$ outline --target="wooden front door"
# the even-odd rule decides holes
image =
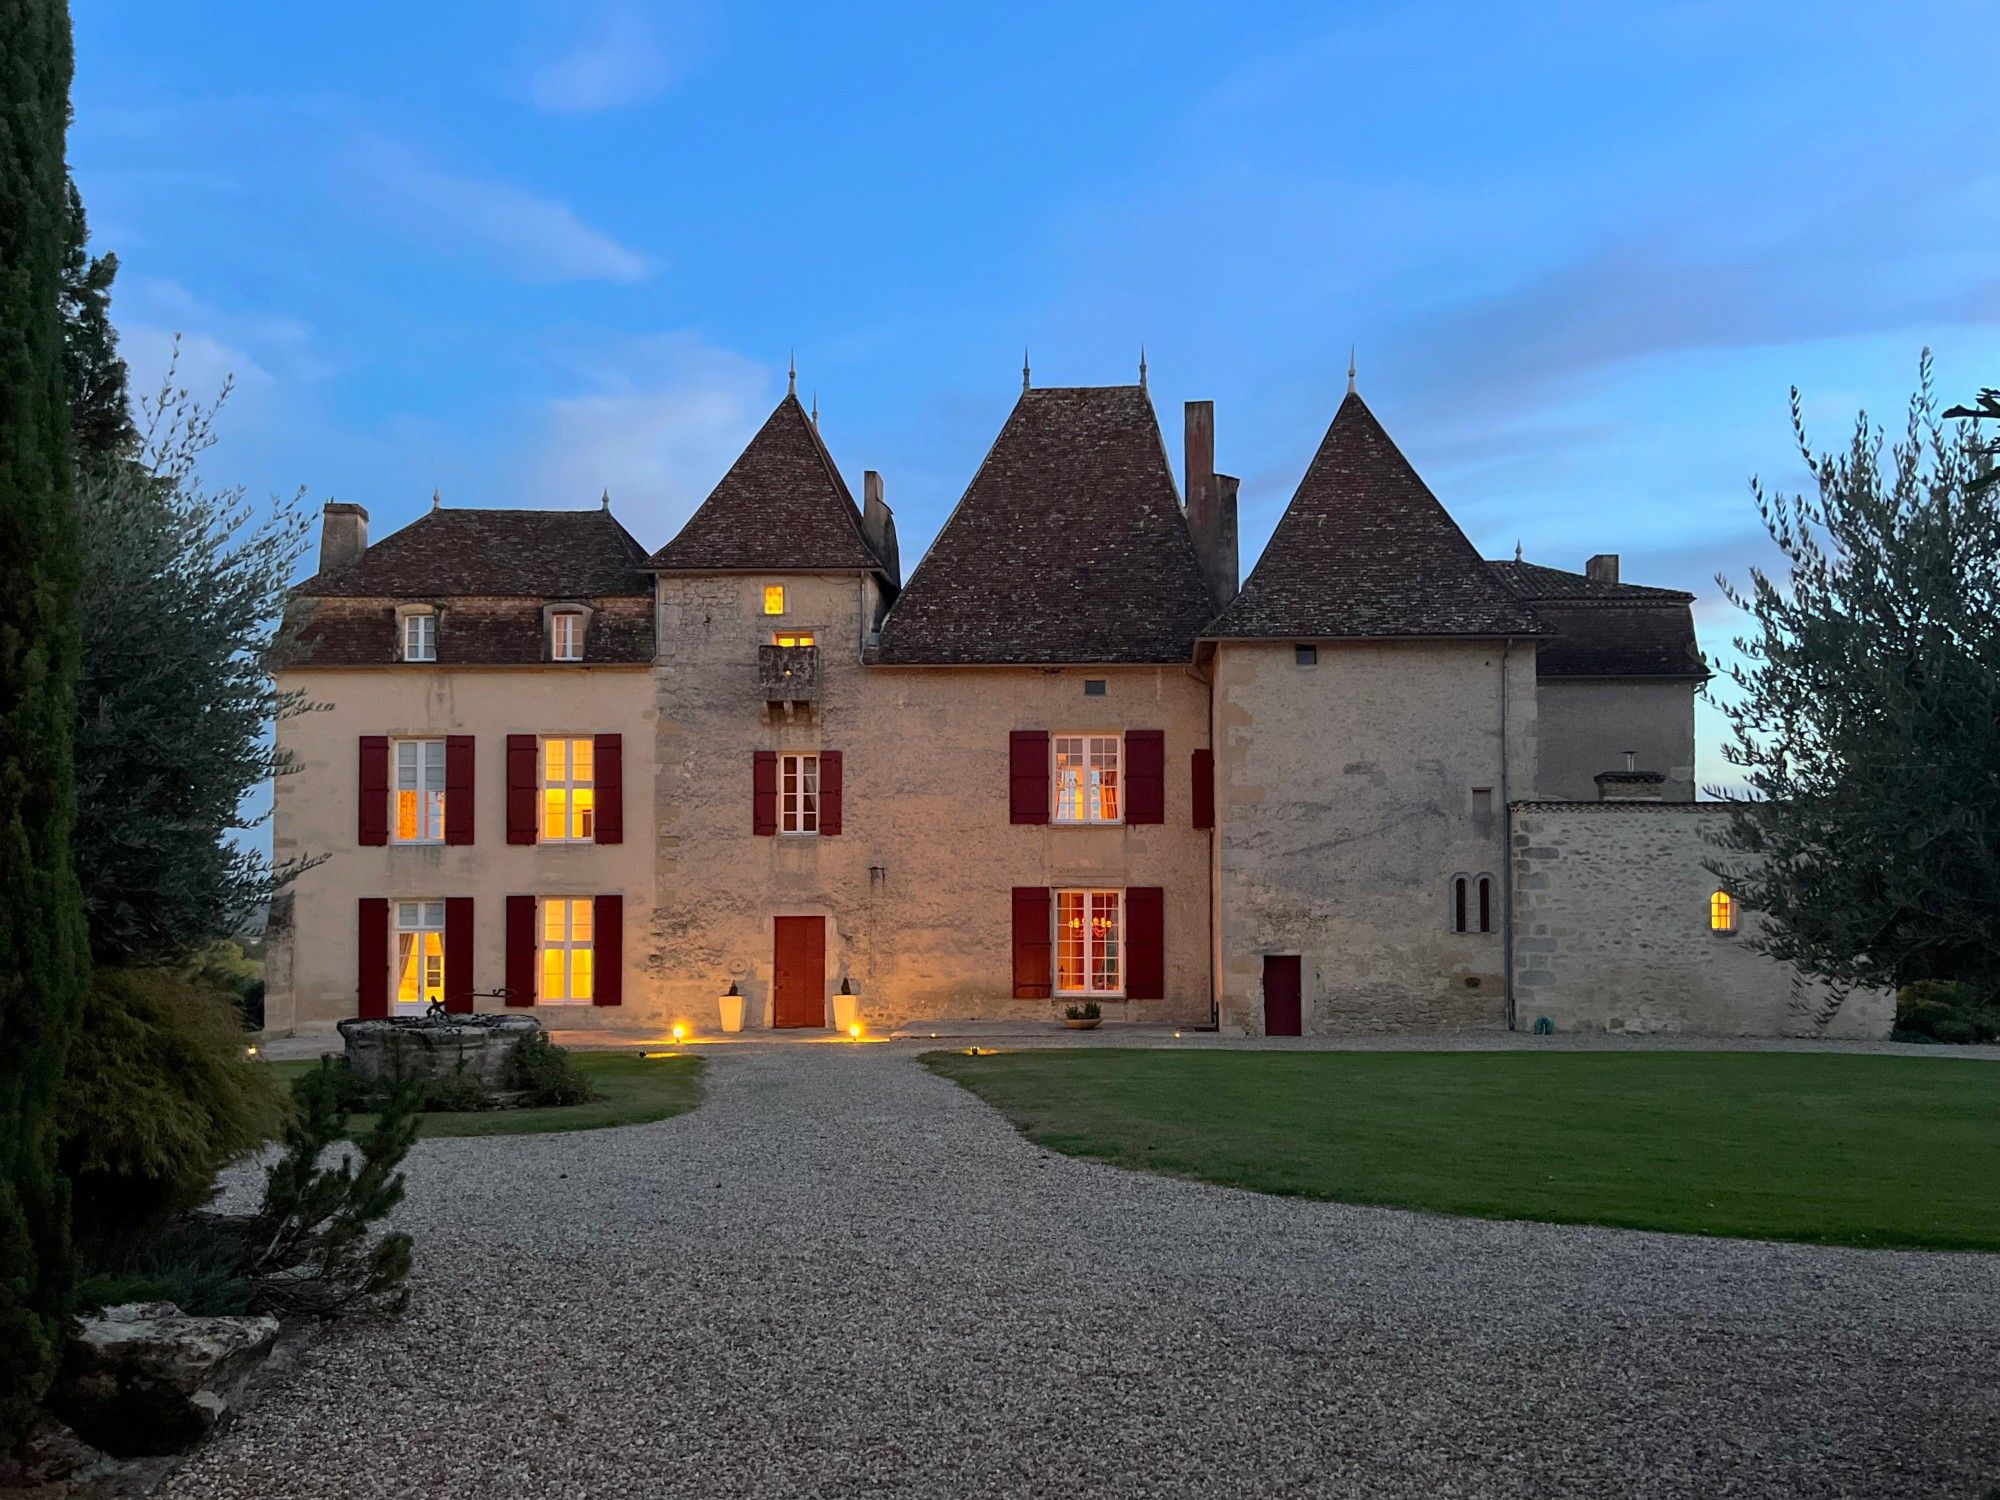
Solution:
[[[1300,1036],[1302,1032],[1302,1003],[1301,958],[1297,955],[1266,955],[1263,961],[1263,997],[1265,1034],[1271,1036]]]
[[[774,1027],[825,1027],[825,917],[775,917],[774,948]]]

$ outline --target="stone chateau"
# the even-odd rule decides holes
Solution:
[[[880,475],[864,473],[860,504],[798,399],[789,393],[676,536],[652,553],[603,506],[573,511],[441,508],[372,544],[361,506],[327,505],[318,571],[294,595],[303,655],[280,679],[322,707],[277,727],[300,770],[276,783],[278,857],[322,856],[273,911],[266,1014],[274,1031],[322,1031],[346,1016],[531,1006],[556,1028],[716,1029],[733,991],[751,1028],[826,1028],[850,1003],[868,1029],[972,1018],[1051,1020],[1088,1001],[1107,1017],[1272,1034],[1449,1028],[1883,1034],[1888,1016],[1877,998],[1839,1008],[1745,944],[1749,925],[1706,870],[1718,805],[1695,801],[1694,694],[1706,675],[1686,593],[1623,582],[1615,554],[1592,557],[1582,572],[1481,558],[1351,385],[1261,558],[1239,577],[1236,479],[1216,472],[1212,404],[1188,403],[1179,485],[1145,383],[1024,390],[948,521],[906,583]]]

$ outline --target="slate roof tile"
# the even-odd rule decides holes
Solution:
[[[348,565],[310,578],[292,591],[303,597],[358,597],[418,600],[449,597],[524,597],[540,599],[578,599],[652,594],[651,581],[643,571],[646,551],[604,507],[574,510],[539,510],[488,508],[434,508],[400,530],[383,537]]]

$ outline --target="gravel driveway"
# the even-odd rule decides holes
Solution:
[[[404,1222],[417,1236],[416,1296],[400,1324],[333,1332],[273,1382],[240,1424],[169,1480],[172,1496],[439,1497],[741,1495],[1967,1496],[2000,1484],[2000,1256],[1843,1251],[1588,1229],[1476,1222],[1268,1198],[1103,1168],[1040,1152],[977,1100],[922,1070],[914,1045],[730,1047],[711,1057],[709,1102],[672,1122],[585,1134],[425,1142],[413,1152]]]

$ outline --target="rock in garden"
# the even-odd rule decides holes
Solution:
[[[123,1304],[84,1320],[77,1338],[69,1346],[48,1406],[85,1440],[119,1458],[186,1451],[224,1421],[248,1373],[271,1350],[279,1324],[271,1317],[203,1317],[184,1314],[171,1302]]]

